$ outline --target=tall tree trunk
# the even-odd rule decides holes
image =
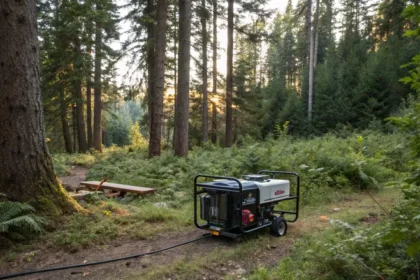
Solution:
[[[1,8],[0,25],[0,37],[2,41],[0,45],[0,133],[0,193],[4,193],[8,198],[12,200],[29,202],[39,210],[53,216],[58,216],[63,213],[68,213],[81,209],[65,192],[54,173],[52,161],[45,140],[43,111],[40,88],[39,50],[37,29],[35,1],[30,0],[12,1],[1,0],[0,4]]]
[[[314,39],[311,18],[312,20],[312,0],[308,0],[308,11],[309,25],[308,29],[309,39],[309,79],[308,100],[308,120],[311,121],[312,119],[313,97],[313,91],[314,69]]]
[[[217,8],[218,7],[217,0],[213,0],[213,58],[212,56],[213,62],[213,71],[212,75],[213,79],[213,86],[212,93],[213,91],[213,96],[217,96],[217,43],[217,16],[218,18],[217,11],[218,13]],[[216,121],[217,111],[216,105],[217,104],[213,103],[212,108],[212,143],[215,144],[217,143],[217,125]]]
[[[178,60],[177,56],[178,52],[178,48],[177,44],[178,38],[178,30],[175,30],[174,43],[174,104],[173,108],[174,112],[173,116],[174,120],[173,123],[175,127],[176,105],[176,99],[178,87],[177,88],[178,75],[177,69],[178,71]],[[174,147],[175,143],[175,133],[172,133],[172,147]],[[175,16],[174,18],[176,19],[177,14],[175,10]],[[176,28],[178,27],[173,27]]]
[[[91,77],[92,73],[91,62],[92,44],[90,40],[91,40],[91,33],[88,34],[88,39],[89,41],[87,45],[87,54],[89,57],[89,62],[87,71],[86,82],[86,104],[87,136],[88,148],[92,148],[93,144],[92,118],[92,81]],[[90,21],[88,30],[92,30],[92,24]]]
[[[225,147],[231,147],[233,144],[233,112],[232,108],[233,90],[233,41],[234,5],[234,0],[228,0],[228,34],[227,57],[227,66],[226,89],[226,128],[225,143]]]
[[[252,65],[253,63],[254,81],[254,85],[257,86],[258,76],[257,71],[258,73],[258,49],[258,43],[256,39],[253,43],[252,41],[253,49],[253,58]],[[259,34],[257,33],[258,23],[258,18],[254,23],[253,29],[254,34]]]
[[[156,44],[154,60],[154,88],[152,98],[152,110],[150,128],[149,157],[158,156],[160,155],[161,151],[160,147],[162,134],[163,106],[164,78],[165,69],[164,67],[165,61],[166,39],[167,12],[168,6],[168,0],[158,0],[157,7],[157,16],[156,41],[155,39]]]
[[[92,71],[88,70],[87,84],[86,91],[86,102],[87,110],[86,108],[87,120],[87,134],[88,148],[91,148],[93,145],[93,140],[92,121],[92,84],[90,76],[91,76],[91,72]]]
[[[95,29],[95,62],[94,85],[94,114],[93,137],[93,147],[98,151],[102,152],[102,125],[101,123],[102,119],[101,115],[102,111],[102,99],[101,101],[102,93],[102,38],[102,24],[100,20],[101,19],[97,19]],[[102,8],[100,4],[97,4],[96,7],[97,12],[101,12]]]
[[[63,138],[65,146],[65,149],[67,153],[73,153],[71,138],[70,133],[70,128],[68,123],[67,110],[67,104],[65,100],[65,90],[63,85],[60,85],[60,92],[59,96],[60,100],[60,114],[62,125],[63,134]]]
[[[85,127],[84,112],[83,102],[81,74],[83,70],[82,61],[82,56],[80,44],[80,40],[77,36],[74,40],[75,59],[74,66],[77,76],[73,83],[74,87],[74,98],[76,106],[77,127],[78,135],[79,152],[84,154],[87,150],[86,131]]]
[[[203,97],[202,105],[203,109],[202,120],[202,139],[203,143],[208,142],[208,68],[207,64],[208,60],[207,53],[207,40],[208,42],[207,33],[207,19],[206,0],[202,0],[202,12],[201,16],[202,38],[202,51],[203,69],[202,75],[203,83],[202,87]]]
[[[314,70],[317,66],[318,60],[318,51],[319,33],[319,25],[320,7],[320,0],[316,0],[316,12],[314,22],[314,34],[315,38],[314,45],[314,60],[313,65],[314,63]]]
[[[307,0],[306,14],[305,19],[305,23],[307,31],[307,48],[306,56],[307,64],[309,65],[308,60],[309,62],[310,52],[310,45],[312,33],[311,31],[312,29],[312,0]]]
[[[77,125],[76,110],[76,106],[73,102],[72,104],[72,118],[73,142],[73,151],[76,152],[77,150]]]
[[[212,143],[215,144],[217,143],[217,104],[214,102],[212,102],[212,134],[211,139],[212,137]]]
[[[176,156],[188,156],[188,142],[189,110],[189,93],[190,71],[190,57],[191,23],[191,0],[179,0],[179,50],[178,55],[179,59],[178,68],[178,91],[176,97],[176,109],[174,133],[174,152]]]
[[[154,11],[154,0],[147,0],[146,12],[149,18],[147,25],[147,49],[146,58],[148,70],[148,84],[147,91],[148,111],[149,139],[150,137],[150,132],[152,119],[153,101],[154,79],[153,74],[154,76],[154,61],[155,39],[155,31],[154,22],[155,18]]]

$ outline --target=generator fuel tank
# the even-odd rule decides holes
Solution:
[[[290,196],[290,181],[287,180],[272,179],[262,182],[256,182],[257,185],[259,189],[259,204],[263,204],[280,200]]]

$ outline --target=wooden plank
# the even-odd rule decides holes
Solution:
[[[89,192],[85,193],[72,193],[68,194],[71,195],[69,196],[76,200],[83,200],[86,196],[90,194],[92,192]]]
[[[154,193],[155,189],[151,188],[141,187],[128,185],[113,183],[108,182],[104,182],[101,188],[106,189],[112,189],[110,190],[129,192],[133,193],[142,194]],[[100,183],[100,181],[84,181],[79,184],[81,184],[87,186],[87,187],[95,189]]]

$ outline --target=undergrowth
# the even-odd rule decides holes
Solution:
[[[0,241],[2,241],[2,245],[4,245],[12,240],[24,240],[29,239],[31,235],[35,235],[40,234],[44,232],[44,228],[47,224],[47,219],[40,217],[35,214],[35,209],[31,206],[29,204],[16,202],[6,201],[0,201]]]
[[[104,156],[89,170],[88,180],[101,180],[106,177],[108,181],[156,188],[158,191],[155,199],[159,201],[191,201],[193,177],[198,174],[210,174],[239,177],[244,174],[257,172],[263,169],[296,171],[301,175],[302,195],[302,204],[315,204],[326,202],[343,192],[355,190],[376,189],[380,187],[382,183],[398,178],[401,172],[406,171],[401,164],[408,158],[404,138],[398,134],[390,134],[386,135],[370,131],[366,131],[360,135],[353,135],[346,139],[339,138],[333,135],[328,135],[309,140],[299,139],[288,137],[256,143],[250,139],[241,146],[228,149],[209,145],[204,147],[197,147],[191,152],[188,159],[174,157],[169,151],[158,157],[148,160],[145,155],[123,151]]]
[[[151,238],[160,232],[184,230],[188,227],[192,227],[193,212],[192,193],[194,176],[198,174],[212,174],[239,177],[244,174],[254,173],[264,169],[296,171],[301,177],[301,205],[317,205],[334,201],[351,192],[369,189],[379,189],[385,182],[398,179],[407,170],[400,164],[408,159],[403,136],[399,134],[383,134],[372,131],[366,131],[360,134],[354,134],[347,138],[340,138],[333,135],[327,135],[311,139],[296,139],[286,135],[263,142],[256,142],[251,139],[244,139],[241,145],[228,149],[209,145],[194,148],[187,159],[175,157],[169,152],[165,152],[159,157],[147,159],[147,150],[143,147],[134,149],[130,147],[121,148],[115,147],[107,148],[103,154],[93,152],[82,155],[70,155],[58,154],[53,156],[56,169],[65,170],[74,164],[89,167],[88,180],[101,180],[106,177],[111,182],[156,188],[157,192],[153,195],[142,197],[130,195],[105,201],[100,197],[92,197],[85,206],[92,215],[75,214],[55,232],[50,234],[54,245],[74,251],[91,246],[103,244],[117,237],[140,239]],[[290,201],[281,207],[288,206],[293,207]],[[297,187],[292,183],[292,192]]]

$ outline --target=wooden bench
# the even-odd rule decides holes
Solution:
[[[152,193],[154,193],[156,190],[152,188],[141,187],[128,185],[113,183],[108,182],[104,182],[101,187],[101,189],[109,189],[113,191],[120,192],[122,194],[127,192],[134,193],[141,195]],[[99,181],[84,181],[79,184],[86,186],[90,189],[97,189],[97,188],[101,182]]]

